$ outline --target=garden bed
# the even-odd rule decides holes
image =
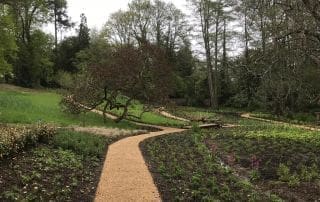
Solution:
[[[1,160],[0,169],[0,201],[20,201],[24,200],[31,201],[48,201],[52,200],[63,201],[93,201],[102,169],[107,148],[112,143],[120,139],[128,136],[128,134],[119,135],[110,137],[66,130],[60,130],[46,143],[37,142],[34,146],[26,147],[18,152],[11,153]]]
[[[233,174],[231,170],[221,165],[219,159],[211,155],[209,151],[202,142],[202,137],[191,132],[186,133],[160,137],[149,139],[141,144],[141,148],[154,179],[162,197],[163,201],[211,201],[215,200],[228,201],[246,201],[250,200],[257,201],[267,201],[278,200],[277,196],[268,194],[257,189],[248,181],[240,178]]]
[[[241,128],[231,129],[227,129],[216,131],[208,131],[204,132],[206,146],[210,149],[212,153],[220,158],[225,164],[229,166],[241,176],[247,178],[254,184],[262,189],[262,190],[276,194],[283,199],[289,201],[317,201],[320,197],[320,136],[319,132],[312,132],[300,129],[293,128],[286,126],[278,126],[271,124],[261,125],[257,124],[256,126],[249,126]]]
[[[285,123],[304,125],[312,127],[319,128],[320,128],[318,121],[315,114],[311,112],[309,113],[300,113],[292,114],[289,116],[278,116],[268,113],[255,113],[249,114],[253,117],[271,120],[276,121],[287,122]]]
[[[226,201],[247,201],[251,200],[258,201],[316,201],[320,199],[320,133],[296,128],[251,120],[239,119],[237,123],[242,126],[236,128],[213,130],[204,130],[196,129],[182,134],[153,138],[142,143],[141,148],[164,201],[178,200],[183,201],[217,200]]]

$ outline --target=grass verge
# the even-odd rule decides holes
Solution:
[[[99,126],[121,128],[136,128],[136,126],[128,122],[124,121],[118,124],[111,120],[107,120],[105,124],[101,115],[90,112],[85,114],[77,115],[73,115],[66,113],[62,111],[59,105],[62,96],[52,92],[46,92],[38,91],[40,92],[30,91],[26,92],[7,90],[0,91],[0,92],[0,123],[18,123],[23,124],[44,123],[48,123],[57,124],[62,126],[75,125],[80,125]]]

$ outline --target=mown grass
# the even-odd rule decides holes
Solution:
[[[93,113],[89,113],[78,115],[73,115],[63,112],[59,104],[62,97],[58,94],[53,92],[21,92],[9,90],[0,91],[0,123],[19,123],[23,124],[44,123],[50,123],[57,124],[63,126],[74,125],[103,126],[107,127],[124,128],[135,128],[135,126],[125,121],[118,124],[111,120],[107,120],[105,124],[103,119],[100,115]]]

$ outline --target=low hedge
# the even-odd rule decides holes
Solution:
[[[51,137],[55,136],[56,130],[54,127],[49,125],[37,124],[38,125],[26,126],[16,126],[4,125],[0,125],[0,159],[11,154],[18,152],[22,150],[27,147],[34,146],[39,143],[47,143]]]

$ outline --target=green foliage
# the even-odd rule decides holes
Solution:
[[[89,31],[90,31],[87,24],[87,19],[84,13],[82,13],[80,17],[81,17],[81,22],[80,24],[78,36],[79,40],[79,46],[80,50],[83,50],[89,47],[90,43],[90,35]]]
[[[265,112],[256,112],[251,115],[255,117],[262,118],[272,120],[282,121],[295,124],[308,124],[315,125],[317,121],[316,118],[315,114],[313,112],[297,113],[290,113],[284,116],[278,116]]]
[[[68,89],[72,88],[72,87],[74,84],[74,77],[71,73],[64,71],[61,70],[57,72],[54,79],[56,83],[60,86],[62,87],[60,88]]]
[[[172,135],[168,136],[152,138],[145,141],[142,145],[143,150],[147,160],[150,165],[152,170],[160,172],[160,176],[155,175],[155,180],[161,189],[160,190],[163,200],[190,201],[265,201],[271,201],[271,198],[263,193],[256,190],[250,182],[241,180],[233,174],[230,170],[223,167],[216,156],[212,154],[203,142],[203,136],[199,133],[193,133],[189,133]]]
[[[54,63],[52,62],[53,54],[53,47],[54,43],[53,39],[51,35],[48,35],[43,32],[39,30],[35,30],[32,34],[32,40],[31,44],[32,48],[32,61],[33,59],[32,66],[32,77],[33,77],[32,81],[37,84],[37,82],[45,86],[48,86],[48,83],[52,80],[53,76],[53,67]],[[41,81],[36,81],[39,79]]]
[[[211,149],[213,153],[218,155],[221,159],[236,170],[241,174],[240,166],[248,170],[248,176],[252,182],[258,184],[263,183],[267,189],[284,198],[293,198],[289,190],[294,190],[298,194],[304,199],[308,197],[315,199],[320,196],[317,191],[319,189],[318,185],[320,169],[319,164],[319,156],[320,140],[319,133],[311,131],[295,128],[288,125],[278,125],[254,121],[243,120],[239,122],[242,126],[238,128],[204,132],[206,146]],[[232,153],[236,156],[235,160],[232,164],[228,164],[228,158]],[[309,190],[314,194],[307,196],[303,190]],[[288,190],[284,192],[281,190]]]
[[[285,182],[287,182],[290,187],[296,186],[299,185],[300,182],[298,176],[295,174],[291,174],[290,172],[290,168],[283,164],[280,164],[278,169],[277,172],[278,177],[279,175],[279,180]]]
[[[73,73],[78,71],[78,70],[74,63],[76,56],[76,54],[80,51],[78,43],[78,37],[73,36],[65,38],[63,41],[60,42],[58,49],[56,65],[56,68],[60,70]]]
[[[53,72],[53,62],[51,61],[53,52],[53,41],[51,36],[39,30],[35,30],[30,33],[30,41],[26,43],[20,40],[18,44],[19,48],[18,57],[14,67],[15,78],[17,83],[24,86],[31,87],[37,87],[43,84],[48,84],[52,80]]]
[[[78,155],[69,150],[54,149],[48,146],[42,146],[22,154],[11,160],[12,163],[8,165],[4,164],[0,165],[1,170],[7,171],[1,175],[1,179],[5,181],[5,186],[0,186],[0,201],[48,201],[52,200],[67,201],[82,199],[89,200],[94,194],[92,187],[97,180],[93,173],[97,171],[98,165],[101,163],[96,158],[92,158],[89,160],[85,160],[82,155]]]
[[[52,144],[56,147],[61,148],[65,150],[71,150],[77,153],[78,154],[86,156],[95,156],[101,158],[105,155],[106,145],[108,145],[112,140],[113,139],[108,139],[105,137],[86,133],[82,133],[65,130],[64,131],[60,131],[56,136],[54,136]]]
[[[213,111],[209,109],[192,107],[187,107],[177,106],[170,109],[169,108],[170,112],[178,116],[178,117],[182,117],[187,119],[190,120],[198,121],[205,120],[215,120],[221,118],[218,114]]]
[[[9,63],[8,60],[13,59],[17,48],[15,41],[14,35],[15,33],[14,20],[8,11],[8,7],[0,4],[0,82],[2,78],[3,77],[12,72],[12,64]]]

